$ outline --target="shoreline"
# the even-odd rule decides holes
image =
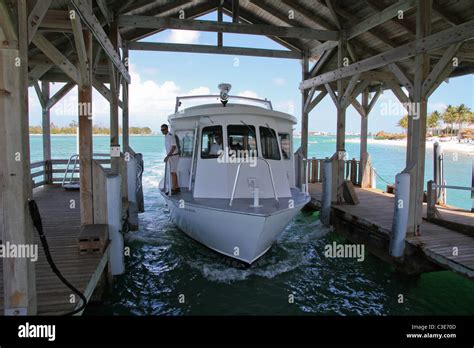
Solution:
[[[132,137],[134,136],[138,137],[155,136],[159,136],[159,134],[131,134],[128,136]],[[77,137],[77,135],[75,134],[51,134],[52,137],[56,136],[73,137]],[[110,134],[93,134],[93,136],[110,136]],[[44,134],[30,134],[30,136],[41,136]],[[121,134],[118,136],[122,136],[122,134]]]
[[[462,152],[474,156],[474,144],[460,143],[456,140],[442,141],[437,140],[439,139],[427,139],[426,144],[426,149],[432,149],[435,142],[438,141],[443,151],[454,152]],[[371,138],[367,138],[367,144],[387,145],[392,146],[399,146],[406,147],[406,139],[396,140],[389,140],[387,139],[383,140],[379,140]],[[360,139],[356,138],[346,139],[346,143],[360,143]]]

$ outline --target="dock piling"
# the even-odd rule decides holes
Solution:
[[[396,257],[402,257],[404,254],[405,240],[408,224],[408,217],[410,201],[410,173],[401,173],[396,176],[394,214],[390,238],[390,245],[389,250],[391,256]]]
[[[321,212],[321,220],[324,225],[329,226],[330,224],[331,207],[332,185],[332,168],[333,164],[330,159],[325,159],[323,165],[324,176],[323,183],[322,205]]]

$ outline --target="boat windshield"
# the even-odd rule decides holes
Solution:
[[[176,98],[176,104],[175,111],[176,113],[188,108],[201,105],[210,104],[221,104],[220,100],[220,96],[216,95],[199,95],[197,96],[185,96]],[[270,110],[274,110],[272,106],[271,101],[264,99],[260,99],[241,96],[228,96],[229,103],[234,104],[249,105],[263,107]]]

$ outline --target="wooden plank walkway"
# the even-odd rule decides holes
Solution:
[[[424,221],[420,228],[421,236],[406,238],[408,243],[422,250],[428,259],[445,268],[452,270],[474,280],[474,238],[439,225]],[[360,202],[358,205],[333,205],[333,209],[341,212],[347,221],[355,220],[364,222],[367,226],[374,225],[378,233],[389,235],[391,230],[394,205],[394,195],[371,189],[363,189],[356,187],[355,189]],[[443,218],[455,222],[474,226],[474,214],[469,212],[453,211],[443,208],[442,213]],[[315,183],[309,185],[309,190],[312,197],[312,204],[316,207],[320,207],[322,196],[322,183]],[[458,255],[453,255],[453,247],[458,247]],[[424,205],[424,216],[426,216],[426,205]]]
[[[49,186],[35,189],[34,196],[39,208],[42,219],[44,230],[50,249],[52,257],[58,268],[66,279],[89,298],[97,285],[98,281],[106,266],[108,259],[108,248],[103,255],[79,255],[78,250],[77,238],[80,232],[80,202],[79,191],[66,191],[58,186]],[[76,296],[76,304],[70,303],[71,296],[73,292],[63,284],[52,271],[46,260],[36,229],[35,232],[35,242],[38,246],[38,260],[35,264],[36,271],[38,311],[38,315],[60,315],[72,311],[81,300]],[[0,267],[0,315],[3,315],[3,267]],[[71,209],[71,200],[75,200],[75,209]]]

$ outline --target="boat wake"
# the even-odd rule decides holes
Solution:
[[[301,213],[286,229],[269,251],[252,265],[246,268],[241,268],[233,266],[229,266],[229,263],[224,261],[225,257],[209,251],[205,257],[201,254],[187,260],[187,265],[196,270],[200,271],[203,277],[211,281],[219,283],[231,283],[245,280],[252,277],[257,277],[271,279],[306,265],[314,264],[314,258],[319,257],[316,251],[321,243],[321,238],[331,231],[322,225],[319,220],[304,223],[308,218],[301,219]]]

